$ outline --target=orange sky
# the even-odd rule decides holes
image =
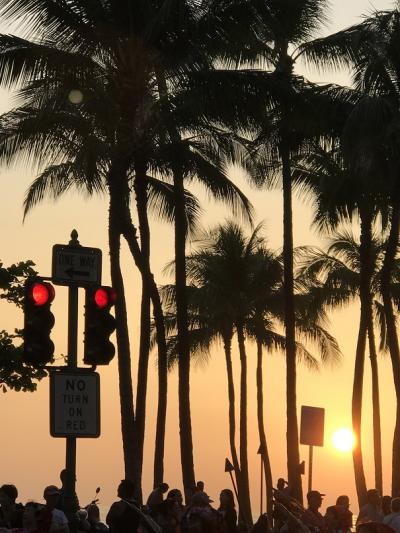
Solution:
[[[33,258],[41,275],[51,275],[51,245],[67,243],[72,229],[77,228],[82,245],[98,247],[103,250],[103,283],[109,283],[107,244],[107,204],[105,198],[87,199],[70,194],[56,204],[47,202],[35,209],[22,225],[22,203],[24,192],[36,172],[21,162],[9,168],[1,168],[2,202],[0,221],[2,229],[0,259],[7,265],[23,259]],[[326,494],[326,503],[331,505],[339,494],[346,493],[350,495],[353,511],[357,510],[351,456],[334,451],[329,441],[333,430],[350,424],[350,410],[353,364],[358,324],[358,306],[331,315],[331,331],[337,337],[344,356],[343,362],[335,368],[326,368],[315,374],[299,367],[298,382],[298,406],[315,405],[326,409],[326,446],[315,450],[314,486]],[[1,428],[0,483],[11,482],[17,484],[22,502],[31,499],[40,501],[44,486],[58,482],[58,473],[64,465],[65,445],[63,440],[49,437],[49,396],[47,379],[35,394],[9,392],[0,396]],[[215,346],[209,363],[194,366],[192,377],[192,415],[194,436],[196,476],[206,482],[206,491],[216,500],[221,489],[231,484],[224,470],[224,459],[229,453],[228,438],[225,366],[221,347]],[[82,504],[87,504],[93,497],[96,486],[101,485],[100,504],[106,507],[115,499],[115,489],[123,475],[116,360],[110,366],[100,369],[101,378],[102,436],[98,439],[78,440],[77,490]],[[286,476],[285,437],[285,370],[283,357],[277,353],[265,357],[265,419],[274,477]],[[237,180],[255,204],[258,220],[265,220],[265,231],[271,248],[280,248],[282,230],[281,196],[279,192],[253,191],[238,175]],[[394,418],[394,396],[389,358],[380,359],[380,379],[382,399],[382,426],[384,461],[384,492],[390,491],[390,463]],[[172,486],[181,486],[177,407],[177,374],[173,371],[170,376],[165,479]],[[249,345],[249,458],[254,515],[259,511],[259,464],[255,398],[255,347]],[[394,4],[387,0],[334,0],[332,4],[330,31],[352,24],[361,13],[369,12],[372,5],[382,10]],[[151,484],[157,390],[155,364],[153,359],[150,365],[147,430],[144,472],[144,494],[148,493]],[[126,277],[132,350],[136,360],[138,334],[138,304],[140,293],[140,281],[129,254],[125,252],[123,264]],[[152,262],[158,283],[165,282],[160,272],[173,253],[172,230],[164,224],[152,222]],[[372,426],[370,403],[370,373],[367,360],[365,380],[364,453],[368,487],[373,487]],[[57,354],[66,353],[66,288],[56,287],[57,295],[53,307],[57,322],[53,331]],[[322,240],[310,229],[311,207],[295,202],[295,244],[319,244]],[[0,306],[2,328],[9,330],[22,325],[22,314],[3,302]],[[221,206],[210,205],[204,197],[204,225],[210,226],[230,215]],[[9,96],[3,90],[0,94],[0,106],[2,110],[10,106]],[[301,458],[308,460],[308,449],[301,445]],[[235,369],[238,376],[238,357],[235,351]],[[345,82],[345,73],[335,80]],[[2,32],[12,30],[0,25]],[[325,74],[324,79],[329,80],[333,77]],[[79,307],[83,309],[82,294]]]

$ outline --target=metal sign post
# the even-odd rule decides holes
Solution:
[[[309,493],[312,489],[312,481],[313,461],[313,447],[311,444],[309,447],[309,463],[308,468],[309,466],[308,473],[308,491]]]
[[[313,447],[318,446],[322,447],[324,444],[324,422],[325,412],[324,408],[308,406],[301,406],[301,413],[300,438],[300,444],[305,444],[309,446],[308,482],[308,492],[312,491],[312,480],[313,458]]]
[[[77,367],[77,345],[78,323],[78,286],[69,286],[68,303],[68,368],[74,371]],[[76,437],[70,436],[66,438],[66,459],[67,481],[65,500],[65,504],[67,515],[71,515],[77,511],[74,504],[75,500],[76,466]],[[69,243],[71,247],[79,247],[78,234],[74,229],[71,234],[71,239]]]
[[[67,475],[64,499],[65,511],[71,523],[71,519],[77,511],[75,494],[76,472],[76,438],[84,436],[89,437],[98,437],[100,430],[98,410],[99,406],[99,376],[93,374],[92,379],[86,379],[78,368],[77,355],[78,347],[77,343],[78,327],[78,288],[91,286],[101,282],[102,253],[100,249],[83,247],[79,243],[77,230],[72,230],[69,245],[53,245],[52,258],[52,282],[57,285],[63,285],[68,286],[68,347],[67,368],[70,373],[57,372],[51,376],[51,400],[50,411],[52,436],[66,436],[66,467]],[[75,380],[78,387],[90,387],[89,383],[93,383],[95,379],[95,393],[90,393],[92,408],[97,414],[89,424],[83,420],[83,406],[71,405],[68,411],[70,417],[67,425],[63,426],[66,404],[69,400],[68,389],[75,387]],[[81,398],[89,400],[89,393],[80,395],[84,390],[78,391],[71,396],[75,403]],[[64,386],[65,398],[56,395],[58,390]],[[91,432],[87,430],[94,423]],[[73,416],[72,411],[78,416]],[[85,412],[89,411],[86,406]]]

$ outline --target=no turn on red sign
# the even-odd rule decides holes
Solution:
[[[54,437],[78,437],[95,438],[100,436],[100,381],[99,374],[95,372],[83,372],[79,370],[75,371],[50,372],[50,434]]]

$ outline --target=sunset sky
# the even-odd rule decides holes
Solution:
[[[103,249],[103,284],[110,284],[107,248],[107,198],[84,198],[71,193],[55,204],[48,200],[33,210],[23,224],[22,205],[25,192],[36,171],[21,161],[9,168],[1,167],[2,206],[0,210],[1,240],[0,260],[7,266],[20,260],[33,259],[41,276],[51,275],[51,249],[54,244],[67,244],[72,229],[76,228],[82,245]],[[331,505],[339,494],[349,494],[353,512],[357,511],[351,454],[336,451],[331,444],[332,433],[340,427],[350,427],[353,364],[358,326],[358,305],[331,315],[331,331],[338,339],[344,360],[334,367],[326,367],[317,373],[298,367],[298,413],[302,404],[326,408],[325,447],[315,449],[313,487],[326,494],[325,504]],[[0,483],[13,483],[18,487],[21,501],[34,500],[41,501],[45,485],[59,484],[58,475],[65,462],[65,441],[49,437],[49,387],[47,378],[40,383],[36,393],[8,393],[0,395]],[[230,487],[230,480],[224,472],[224,460],[229,454],[227,415],[228,411],[225,364],[221,347],[215,346],[209,361],[193,365],[191,389],[196,478],[205,481],[207,493],[216,501],[222,488]],[[87,504],[94,496],[95,488],[101,485],[100,504],[106,508],[116,497],[116,487],[123,474],[116,359],[108,367],[100,368],[101,391],[102,433],[100,439],[79,439],[77,447],[77,492],[82,504]],[[285,365],[282,354],[266,354],[264,366],[265,421],[274,479],[286,475]],[[281,192],[257,191],[249,187],[243,176],[238,173],[232,176],[249,196],[255,207],[258,221],[264,221],[266,237],[271,248],[278,249],[282,244]],[[390,493],[391,471],[391,445],[393,433],[395,400],[389,356],[379,358],[380,368],[384,478],[384,493]],[[177,371],[170,373],[165,470],[165,481],[172,487],[181,487],[177,397]],[[257,515],[259,508],[259,466],[255,384],[255,346],[248,345],[249,367],[249,453],[253,514]],[[394,6],[390,0],[332,0],[329,26],[323,32],[332,32],[359,21],[362,14]],[[139,336],[139,316],[140,280],[130,256],[125,248],[123,263],[129,307],[129,318],[134,370]],[[157,390],[155,360],[152,356],[148,392],[148,410],[144,472],[144,495],[151,490]],[[167,282],[161,271],[173,255],[173,229],[152,219],[152,265],[158,284]],[[374,485],[372,445],[371,378],[367,358],[366,363],[363,425],[364,431],[363,445],[368,488]],[[296,200],[294,218],[295,245],[323,245],[323,239],[311,229],[312,207]],[[57,287],[53,308],[56,319],[53,338],[56,345],[56,354],[65,354],[67,338],[67,288]],[[229,216],[228,211],[203,196],[204,226],[209,228]],[[23,325],[22,313],[3,301],[0,305],[1,327],[10,331]],[[301,69],[299,64],[299,71],[314,80],[348,82],[347,73],[318,75]],[[0,91],[0,112],[12,107],[11,94]],[[0,20],[0,32],[15,32],[15,28],[6,27]],[[308,461],[308,448],[301,445],[301,458]],[[235,349],[234,358],[235,370],[238,377],[238,355]],[[79,306],[83,314],[83,290]],[[78,351],[82,356],[82,342]],[[79,324],[82,333],[82,315]],[[307,487],[306,475],[303,487]]]

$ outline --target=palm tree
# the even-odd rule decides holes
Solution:
[[[398,117],[400,106],[397,88],[399,81],[398,68],[399,64],[398,49],[400,21],[400,13],[398,7],[392,10],[376,12],[361,23],[327,37],[308,44],[304,51],[309,61],[318,61],[320,65],[336,67],[342,65],[351,66],[356,87],[361,88],[372,97],[372,102],[376,104],[368,111],[374,116],[379,128],[370,136],[375,139],[374,153],[380,152],[381,168],[386,174],[390,212],[389,216],[391,229],[387,242],[386,253],[381,275],[382,292],[387,328],[388,344],[391,356],[397,403],[392,460],[392,493],[398,493],[400,488],[400,355],[390,283],[398,247],[398,239],[400,228],[400,189],[397,164],[398,156]]]
[[[375,253],[373,238],[373,226],[379,213],[384,214],[384,204],[381,200],[385,185],[377,160],[369,158],[367,162],[363,155],[367,142],[363,133],[368,128],[362,111],[366,101],[362,97],[349,116],[341,144],[335,144],[330,152],[318,146],[314,153],[306,157],[306,172],[304,176],[302,165],[297,169],[301,185],[311,188],[314,195],[315,212],[315,222],[319,229],[329,233],[342,222],[355,219],[361,223],[361,243],[357,266],[359,270],[359,286],[361,307],[359,333],[357,343],[353,384],[352,413],[353,430],[357,439],[357,446],[353,451],[353,459],[357,491],[360,503],[366,499],[366,486],[361,447],[361,423],[364,365],[367,336],[369,340],[373,385],[374,435],[375,479],[377,487],[382,487],[382,464],[378,382],[373,323],[373,308]],[[369,155],[373,153],[373,142],[369,140],[370,145],[368,151]]]
[[[357,298],[361,299],[361,293],[363,289],[361,284],[362,254],[360,241],[355,238],[350,230],[345,230],[334,233],[330,240],[327,252],[315,249],[306,249],[303,261],[302,274],[304,278],[309,278],[315,290],[324,292],[328,306],[334,307],[341,307],[348,304]],[[371,274],[370,287],[371,308],[367,315],[367,320],[363,320],[360,316],[359,336],[368,336],[372,379],[372,397],[375,471],[375,486],[382,492],[382,464],[379,387],[378,378],[377,353],[375,337],[375,324],[381,328],[381,348],[385,349],[385,333],[380,326],[381,322],[381,310],[382,304],[379,295],[379,283],[380,271],[383,263],[385,243],[384,239],[376,234],[371,234],[370,259],[373,270]],[[360,425],[355,424],[353,429],[359,445],[360,433]],[[361,446],[359,452],[361,456]]]
[[[249,519],[246,505],[248,500],[247,461],[247,352],[245,344],[246,339],[253,339],[257,345],[257,406],[259,433],[266,477],[268,501],[272,499],[272,480],[266,437],[264,428],[262,370],[263,348],[285,350],[285,338],[279,331],[285,322],[282,304],[282,260],[266,248],[258,226],[249,237],[245,236],[243,229],[235,223],[228,222],[210,231],[201,242],[199,250],[187,257],[187,273],[189,281],[189,307],[190,341],[192,354],[209,352],[212,343],[219,340],[223,342],[227,367],[229,407],[229,438],[232,458],[238,483],[242,517]],[[304,338],[318,343],[322,353],[328,356],[337,356],[339,352],[336,344],[323,327],[324,314],[319,311],[314,313],[304,291],[298,290],[297,320],[298,334]],[[240,396],[240,459],[237,453],[235,439],[235,396],[231,355],[232,338],[235,331],[237,335],[241,365]],[[171,347],[176,358],[175,287],[167,286],[163,292],[165,304],[171,319],[169,326]],[[297,343],[297,356],[314,365],[315,360],[302,344]]]
[[[22,75],[26,83],[22,91],[26,104],[4,119],[3,123],[8,134],[5,138],[7,156],[19,148],[53,163],[37,180],[27,197],[28,208],[50,190],[56,197],[73,183],[94,190],[101,188],[103,176],[110,195],[110,243],[113,247],[111,258],[118,263],[120,233],[124,235],[142,274],[143,286],[140,357],[136,417],[138,470],[135,475],[140,485],[144,430],[149,324],[149,292],[152,299],[159,337],[159,362],[164,351],[162,312],[157,290],[149,265],[149,232],[147,214],[149,195],[159,196],[164,192],[172,193],[175,205],[165,209],[176,218],[177,244],[181,259],[187,232],[187,197],[182,186],[182,179],[197,177],[204,181],[216,197],[249,207],[247,201],[226,177],[224,172],[210,160],[210,150],[206,145],[207,157],[201,154],[202,138],[187,139],[185,132],[192,127],[185,116],[180,131],[173,130],[182,123],[182,94],[168,93],[167,81],[177,87],[180,73],[186,76],[192,62],[197,70],[198,64],[188,52],[188,59],[179,55],[174,75],[174,48],[168,40],[175,32],[178,40],[181,28],[177,28],[173,9],[166,18],[162,6],[156,3],[139,16],[133,7],[115,17],[114,5],[89,8],[76,14],[72,5],[58,10],[50,3],[43,0],[39,7],[35,4],[30,7],[32,20],[42,11],[48,24],[45,43],[35,43],[3,35],[1,59],[4,71],[3,83],[11,85]],[[181,402],[182,406],[182,446],[185,486],[194,481],[190,435],[189,369],[187,359],[182,356]],[[139,249],[129,211],[129,189],[126,176],[132,172],[139,218],[141,245]],[[158,427],[164,427],[166,398],[165,364],[160,366],[160,394]],[[86,97],[77,109],[65,108],[65,94],[78,85]],[[175,185],[162,187],[147,173],[148,169],[175,176]],[[4,7],[4,15],[20,15],[26,13],[29,6],[14,3],[10,8]],[[127,328],[118,338],[125,354],[129,354]],[[186,17],[178,19],[190,25],[199,20],[187,6]],[[122,279],[117,265],[113,265],[112,275],[122,294]],[[70,30],[69,38],[54,45],[56,32]],[[179,285],[184,308],[184,270],[178,268]],[[157,457],[162,456],[164,429],[157,441]],[[148,52],[153,46],[160,51],[155,60]],[[126,311],[121,300],[121,310],[116,313],[122,320]],[[159,460],[155,478],[163,477]],[[20,130],[15,131],[15,123],[24,118]],[[104,31],[98,33],[95,28],[99,20]],[[22,60],[17,66],[14,60],[16,54]],[[83,181],[80,175],[83,169],[87,179]],[[130,389],[127,381],[121,391]],[[130,406],[128,416],[132,416],[134,408]],[[57,157],[67,159],[61,165]],[[204,109],[197,112],[203,119]],[[159,106],[155,91],[158,86]],[[185,319],[180,326],[185,330]],[[129,380],[129,371],[123,374]],[[36,129],[36,142],[32,143]],[[82,148],[76,156],[77,146]],[[46,143],[38,142],[45,137]]]
[[[274,0],[267,3],[257,4],[258,42],[250,48],[246,61],[260,60],[272,70],[264,75],[270,78],[271,86],[264,100],[266,109],[260,114],[254,142],[250,144],[251,156],[246,166],[258,184],[275,185],[278,176],[282,179],[283,203],[283,253],[286,351],[287,447],[288,480],[294,495],[302,501],[298,431],[296,389],[296,356],[294,288],[292,190],[293,180],[293,158],[308,145],[312,138],[336,135],[334,123],[341,119],[342,105],[346,103],[346,91],[332,87],[318,87],[294,74],[294,65],[302,53],[302,44],[313,36],[324,22],[329,0],[299,0],[296,4]],[[258,160],[258,169],[254,170],[254,159]],[[341,101],[340,107],[334,111],[337,101]]]

